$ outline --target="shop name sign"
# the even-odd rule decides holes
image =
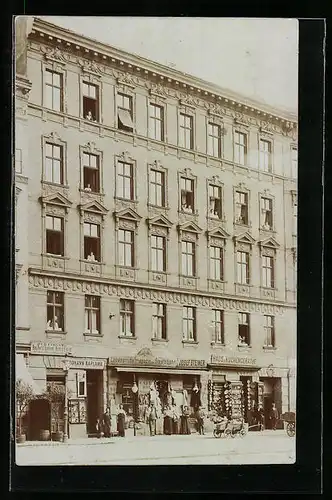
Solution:
[[[256,364],[256,360],[255,358],[245,357],[236,357],[222,356],[212,355],[211,358],[211,364],[224,365],[232,365],[251,366],[255,366]]]
[[[207,364],[205,360],[197,360],[189,359],[181,360],[175,359],[155,358],[133,357],[110,357],[108,363],[112,366],[126,366],[131,367],[135,366],[140,367],[142,366],[149,367],[180,368],[205,368]]]
[[[70,368],[75,369],[104,369],[105,365],[105,361],[103,360],[98,359],[80,358],[72,358],[68,360]]]
[[[30,345],[30,349],[31,353],[46,354],[60,355],[71,354],[72,352],[72,346],[65,344],[53,342],[37,341],[32,341]]]

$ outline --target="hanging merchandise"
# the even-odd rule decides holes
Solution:
[[[188,406],[188,393],[186,389],[183,389],[183,406]]]
[[[192,390],[191,401],[191,406],[196,409],[201,405],[200,391],[196,381],[195,382],[194,386]]]

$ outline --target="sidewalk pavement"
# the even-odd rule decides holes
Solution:
[[[27,441],[24,443],[16,443],[16,446],[20,447],[39,446],[63,446],[72,445],[79,446],[109,444],[113,444],[122,442],[127,443],[138,441],[154,439],[153,440],[169,441],[173,439],[181,439],[188,440],[188,435],[157,435],[152,437],[150,436],[134,436],[132,429],[127,430],[125,438],[118,437],[106,438],[83,438],[69,439],[66,443],[54,441]],[[286,436],[285,430],[278,430],[274,431],[270,430],[263,430],[265,431],[249,432],[248,435],[257,437],[270,436],[281,437]],[[191,434],[192,438],[198,437],[203,437],[196,433]],[[211,437],[214,435],[210,432],[205,434],[206,437]]]

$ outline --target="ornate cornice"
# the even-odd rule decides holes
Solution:
[[[57,275],[51,273],[47,273],[34,269],[29,269],[29,284],[31,289],[40,289],[45,290],[49,289],[67,292],[96,294],[102,296],[110,296],[122,298],[129,298],[136,300],[158,301],[178,305],[184,305],[189,304],[193,306],[209,308],[218,308],[231,311],[256,312],[275,315],[283,315],[286,307],[291,307],[287,304],[280,304],[251,300],[241,300],[231,297],[221,298],[220,295],[211,293],[207,294],[195,292],[190,293],[169,288],[166,290],[134,284],[128,285],[120,283],[111,283],[101,280],[95,280],[73,277]]]
[[[253,125],[267,129],[266,124],[270,124],[270,128],[275,132],[284,134],[296,139],[297,118],[295,114],[280,110],[229,91],[193,76],[185,74],[157,63],[101,43],[39,19],[35,19],[29,46],[30,50],[40,50],[35,45],[52,46],[53,54],[57,53],[58,60],[67,60],[81,66],[83,70],[91,71],[96,74],[110,74],[123,84],[148,88],[151,94],[173,97],[179,100],[183,105],[204,107],[216,114],[228,116],[249,122]]]

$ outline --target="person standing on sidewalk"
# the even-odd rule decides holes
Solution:
[[[156,434],[156,429],[157,411],[154,402],[151,402],[151,405],[149,409],[148,418],[150,432],[150,436],[155,436]]]
[[[111,420],[110,407],[107,407],[102,419],[102,427],[104,435],[104,437],[111,437]]]
[[[189,423],[189,416],[190,412],[189,411],[188,406],[184,406],[183,409],[181,417],[181,419],[180,434],[184,435],[188,435],[190,434]]]
[[[271,424],[271,426],[272,430],[276,430],[276,426],[279,419],[279,414],[277,409],[275,403],[272,403],[272,406],[270,414]]]
[[[205,414],[202,407],[199,407],[199,408],[197,412],[197,423],[198,431],[200,435],[204,435],[204,420]]]
[[[117,415],[117,427],[118,435],[121,437],[125,437],[125,428],[126,414],[122,404],[121,405],[120,403],[119,408]]]

